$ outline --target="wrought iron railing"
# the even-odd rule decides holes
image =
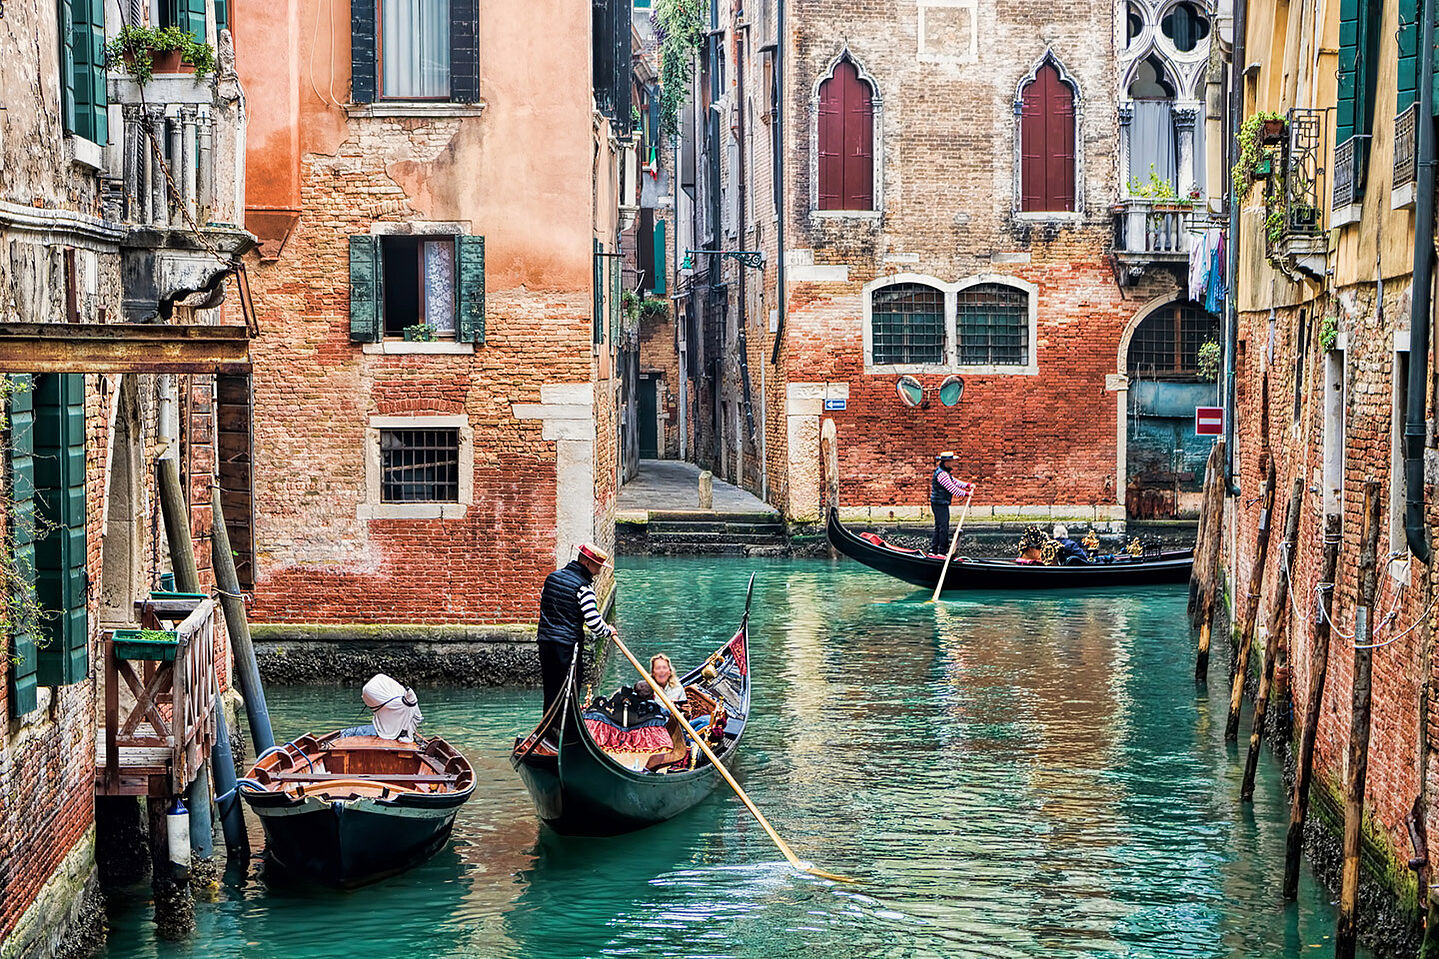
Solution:
[[[1351,138],[1335,147],[1333,181],[1333,209],[1338,210],[1351,205],[1355,202],[1355,196],[1357,156],[1357,140]]]
[[[1417,103],[1411,105],[1395,118],[1393,177],[1393,186],[1396,188],[1416,182],[1416,131]]]
[[[1324,113],[1319,110],[1295,108],[1289,111],[1288,125],[1289,137],[1284,166],[1283,189],[1283,229],[1286,236],[1316,235],[1324,232],[1320,211],[1323,173]]]
[[[1147,198],[1129,198],[1116,208],[1116,251],[1120,253],[1161,257],[1186,256],[1189,249],[1189,219],[1191,210],[1172,201],[1155,200]]]

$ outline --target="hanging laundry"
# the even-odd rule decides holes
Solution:
[[[1203,299],[1207,285],[1210,257],[1209,237],[1213,230],[1206,230],[1196,234],[1191,234],[1188,270],[1188,298],[1194,302],[1199,302]]]
[[[1225,238],[1221,230],[1213,230],[1214,239],[1209,268],[1207,288],[1205,293],[1204,306],[1208,312],[1216,314],[1222,310],[1225,296],[1224,277]]]

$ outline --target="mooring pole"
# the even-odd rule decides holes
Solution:
[[[1212,446],[1206,462],[1205,475],[1202,491],[1201,505],[1188,593],[1187,614],[1193,627],[1200,625],[1204,587],[1204,572],[1205,566],[1202,561],[1203,551],[1207,543],[1207,526],[1210,521],[1209,511],[1207,507],[1215,474],[1215,455],[1216,447]]]
[[[233,755],[223,703],[217,701],[215,740],[211,753],[211,763],[216,797],[215,801],[219,814],[228,857],[233,858],[244,855],[248,850],[248,839],[245,828],[242,804],[236,791],[236,778]]]
[[[1222,552],[1223,514],[1227,480],[1220,470],[1202,509],[1211,516],[1206,526],[1206,541],[1204,545],[1202,559],[1204,570],[1204,591],[1200,615],[1201,619],[1197,653],[1195,678],[1196,682],[1206,682],[1213,623],[1217,604],[1218,568]],[[1223,438],[1215,443],[1219,462],[1223,463]],[[1199,562],[1202,557],[1196,556],[1195,561]]]
[[[1251,569],[1244,613],[1236,652],[1229,710],[1225,731],[1225,742],[1237,741],[1237,737],[1243,693],[1260,601],[1273,515],[1273,508],[1276,480],[1273,456],[1266,454],[1265,479],[1261,494],[1262,504],[1257,537],[1255,560]]]
[[[212,489],[212,564],[229,637],[234,655],[236,676],[244,702],[256,756],[275,746],[275,741],[249,629],[220,496],[220,490],[217,486]]]
[[[1256,700],[1251,733],[1241,787],[1241,801],[1252,801],[1258,758],[1263,737],[1268,705],[1272,692],[1277,659],[1284,647],[1285,633],[1289,620],[1288,599],[1304,486],[1303,479],[1295,479],[1286,517],[1283,550],[1274,599],[1271,604],[1268,619],[1269,626],[1262,674]]]
[[[1286,840],[1286,853],[1283,898],[1291,902],[1297,898],[1298,874],[1303,845],[1303,834],[1307,812],[1308,794],[1312,778],[1312,762],[1326,679],[1334,582],[1341,541],[1341,515],[1332,514],[1326,517],[1320,577],[1318,584],[1318,607],[1310,653],[1310,681],[1301,733],[1296,775],[1291,798],[1291,817]]]
[[[1364,523],[1360,546],[1358,576],[1358,600],[1355,611],[1352,702],[1346,787],[1339,917],[1335,937],[1335,959],[1354,959],[1357,938],[1356,917],[1360,869],[1360,849],[1371,718],[1372,630],[1372,617],[1377,585],[1377,545],[1380,522],[1379,483],[1373,480],[1366,482],[1363,507]]]

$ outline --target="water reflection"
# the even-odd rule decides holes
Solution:
[[[794,873],[725,787],[686,814],[644,832],[607,839],[568,839],[541,828],[507,757],[512,737],[534,723],[538,692],[446,689],[421,691],[429,726],[459,746],[476,766],[478,788],[460,814],[452,847],[416,871],[349,894],[273,885],[255,864],[224,887],[220,903],[196,909],[202,926],[191,944],[167,948],[153,942],[144,895],[112,905],[113,956],[354,956],[356,949],[413,956],[603,957],[669,954],[713,957],[836,956],[1148,957],[1302,956],[1327,940],[1334,914],[1306,875],[1298,908],[1276,901],[1287,808],[1271,763],[1263,763],[1252,814],[1236,803],[1238,768],[1205,697],[1195,695],[1181,589],[1038,596],[986,595],[926,603],[927,596],[850,564],[670,559],[632,563],[621,571],[620,623],[637,656],[665,650],[681,665],[694,662],[728,639],[739,619],[748,573],[758,570],[753,619],[754,714],[737,768],[742,782],[801,856],[863,881],[848,888]],[[271,695],[276,723],[286,734],[347,724],[355,713],[351,690],[275,689]],[[633,680],[628,664],[614,656],[596,690]]]

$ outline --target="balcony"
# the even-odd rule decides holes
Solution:
[[[1271,260],[1284,271],[1293,269],[1312,278],[1324,276],[1328,242],[1320,202],[1324,194],[1324,170],[1320,164],[1324,141],[1324,111],[1295,108],[1289,112],[1287,141],[1279,159],[1281,175],[1270,177],[1265,198],[1266,219],[1265,224],[1266,250]],[[1336,210],[1338,205],[1340,171],[1336,162],[1335,182]]]
[[[1191,241],[1189,232],[1192,206],[1172,201],[1136,197],[1126,199],[1112,208],[1115,219],[1115,255],[1140,273],[1146,263],[1187,261]]]
[[[1357,199],[1357,178],[1359,155],[1357,139],[1352,138],[1336,146],[1334,155],[1333,192],[1333,209],[1336,214],[1355,204]]]
[[[196,308],[214,307],[223,299],[225,278],[235,270],[239,257],[254,247],[254,237],[236,224],[240,219],[238,179],[244,144],[238,99],[231,103],[222,93],[226,81],[198,81],[189,75],[158,75],[142,89],[124,76],[111,80],[111,100],[121,106],[123,128],[108,157],[113,189],[107,213],[126,229],[121,245],[125,281],[123,312],[131,323],[170,319],[177,302]]]
[[[1416,159],[1416,122],[1418,106],[1415,102],[1395,118],[1392,206],[1397,209],[1413,204],[1417,170]]]

